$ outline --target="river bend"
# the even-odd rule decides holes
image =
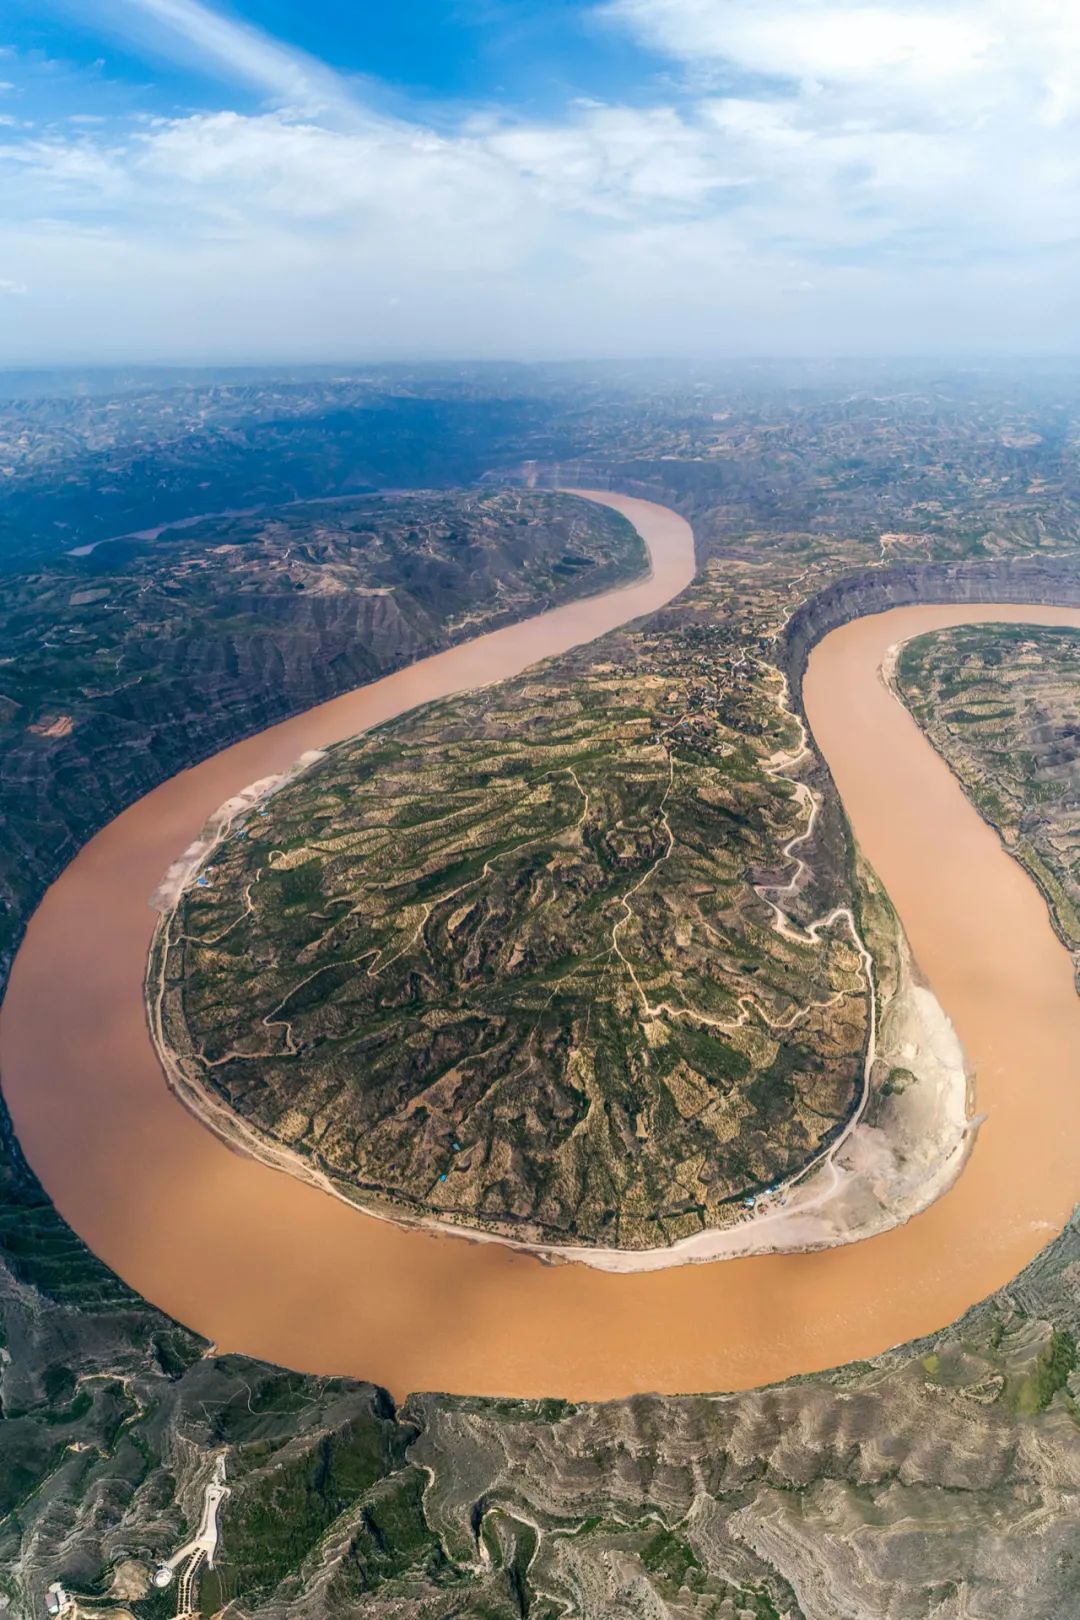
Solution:
[[[865,1356],[942,1326],[1014,1275],[1065,1223],[1080,1186],[1080,1009],[1069,956],[1053,933],[1041,895],[970,805],[952,775],[878,677],[888,646],[922,630],[983,619],[1080,626],[1080,610],[965,605],[904,608],[842,626],[813,650],[803,690],[808,716],[862,846],[896,904],[921,967],[954,1022],[977,1077],[977,1108],[988,1117],[956,1186],[907,1226],[847,1248],[617,1275],[377,1221],[306,1184],[231,1151],[188,1113],[165,1087],[147,1031],[141,990],[155,915],[146,902],[166,869],[219,805],[251,781],[282,770],[301,755],[440,696],[507,676],[663,605],[692,578],[693,538],[681,517],[644,501],[601,495],[636,524],[650,548],[649,579],[476,639],[269,729],[172,778],[120,815],[88,844],[44,896],[16,959],[0,1021],[0,1061],[4,1090],[24,1152],[58,1208],[91,1248],[141,1294],[218,1345],[312,1373],[347,1373],[376,1381],[400,1396],[413,1389],[578,1399],[743,1388]]]

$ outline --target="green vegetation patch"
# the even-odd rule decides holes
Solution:
[[[984,818],[997,829],[1043,891],[1059,934],[1072,951],[1080,953],[1080,864],[1073,858],[1080,839],[1080,631],[1071,628],[979,623],[920,636],[905,646],[898,663],[899,691]]]
[[[783,846],[806,825],[803,801],[765,762],[798,743],[796,728],[777,706],[775,676],[763,665],[733,686],[723,632],[632,633],[503,685],[425,708],[331,751],[223,841],[159,938],[167,1040],[190,1076],[231,1103],[250,1124],[319,1166],[355,1195],[543,1241],[653,1246],[731,1218],[737,1200],[798,1170],[844,1117],[857,1095],[866,1029],[866,988],[852,937],[840,926],[814,939],[776,930],[766,888],[792,871]]]

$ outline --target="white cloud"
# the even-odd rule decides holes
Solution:
[[[122,353],[351,354],[397,350],[440,353],[890,347],[1076,344],[1080,277],[1080,7],[1044,0],[944,0],[937,6],[828,0],[610,0],[606,14],[685,67],[685,84],[646,105],[609,105],[582,97],[548,120],[466,113],[450,131],[376,114],[331,72],[193,0],[107,0],[116,13],[256,84],[279,106],[256,116],[229,110],[4,141],[0,153],[0,258],[35,292],[19,328],[0,315],[0,361],[45,345],[59,355],[91,340]]]
[[[994,5],[878,5],[839,0],[610,0],[609,13],[635,30],[647,43],[691,62],[721,58],[753,73],[829,81],[860,79],[886,71],[935,78],[975,71],[999,40],[992,21]]]
[[[348,116],[353,110],[352,100],[341,78],[319,61],[290,46],[282,44],[262,30],[217,11],[198,0],[106,0],[97,8],[101,21],[115,33],[161,54],[194,62],[219,77],[256,86],[277,103],[308,112],[318,111]]]
[[[515,126],[490,134],[487,148],[514,168],[521,176],[535,181],[544,199],[573,209],[624,216],[645,207],[697,208],[707,206],[711,196],[744,181],[737,167],[731,170],[706,129],[697,118],[688,118],[672,107],[637,109],[590,105],[560,124]]]
[[[880,5],[859,0],[608,0],[604,13],[649,45],[684,64],[703,116],[711,116],[763,193],[770,192],[778,226],[783,215],[804,235],[810,251],[862,241],[869,265],[881,237],[921,239],[927,255],[969,260],[1076,237],[1080,199],[1080,8],[1071,0],[939,0],[934,6],[902,0]],[[816,230],[799,202],[812,201],[819,220]]]
[[[1052,122],[1076,112],[1080,90],[1080,10],[1072,0],[939,0],[934,5],[903,0],[878,5],[869,0],[605,0],[604,15],[635,33],[647,45],[679,60],[701,75],[732,71],[796,83],[819,100],[824,115],[859,99],[873,116],[933,117],[939,123],[1008,115]]]

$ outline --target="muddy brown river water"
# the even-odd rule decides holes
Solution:
[[[402,1395],[414,1389],[596,1400],[649,1390],[677,1392],[742,1388],[864,1356],[947,1323],[1016,1273],[1063,1225],[1080,1190],[1080,1007],[1068,955],[1053,933],[1040,894],[965,799],[956,781],[877,676],[885,649],[920,630],[981,619],[1080,625],[1080,611],[1025,607],[915,607],[863,619],[834,632],[814,650],[804,689],[809,717],[860,841],[899,910],[921,967],[952,1018],[977,1076],[977,1108],[988,1116],[963,1174],[945,1197],[902,1229],[844,1248],[620,1275],[542,1262],[502,1247],[394,1227],[230,1150],[191,1116],[166,1088],[147,1034],[141,984],[155,916],[146,903],[166,868],[228,796],[315,748],[441,695],[505,676],[663,604],[692,577],[691,533],[680,517],[643,501],[603,496],[636,523],[649,545],[654,570],[647,581],[480,638],[277,726],[173,778],[126,811],[90,842],[42,900],[16,960],[0,1021],[0,1074],[23,1150],[58,1207],[91,1248],[143,1295],[217,1344],[312,1373],[354,1373]]]

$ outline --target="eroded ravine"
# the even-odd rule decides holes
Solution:
[[[478,1245],[372,1220],[295,1179],[231,1152],[189,1115],[163,1084],[145,1028],[141,981],[154,918],[146,902],[164,870],[220,803],[248,782],[282,769],[301,753],[453,690],[496,679],[661,605],[690,579],[693,549],[683,520],[646,503],[619,500],[649,541],[655,569],[649,581],[479,639],[272,729],[169,781],[109,824],[49,890],[18,954],[0,1024],[4,1087],[26,1155],[65,1216],[96,1252],[142,1293],[219,1344],[312,1372],[351,1372],[391,1388],[602,1398],[638,1391],[740,1388],[870,1353],[944,1323],[1014,1274],[1065,1221],[1080,1183],[1080,1009],[1068,956],[1053,934],[1040,895],[977,815],[946,768],[876,676],[888,644],[924,629],[982,618],[1080,624],[1080,611],[959,606],[902,609],[836,630],[814,653],[805,686],[806,709],[862,844],[896,903],[923,969],[953,1018],[978,1075],[978,1108],[990,1115],[964,1173],[952,1191],[906,1227],[845,1249],[618,1276],[574,1266],[551,1267],[496,1245]]]

